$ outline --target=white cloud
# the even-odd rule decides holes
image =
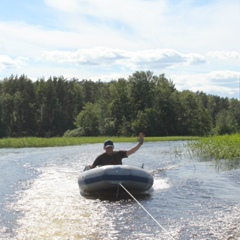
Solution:
[[[2,33],[1,38],[1,43],[4,47],[1,52],[5,52],[6,54],[15,55],[15,56],[20,55],[35,56],[39,54],[43,50],[53,49],[72,48],[77,47],[82,43],[81,37],[78,33],[70,32],[66,32],[58,30],[53,30],[45,29],[39,26],[31,25],[21,22],[0,22],[0,32]]]
[[[212,71],[212,72],[200,74],[190,74],[172,75],[171,78],[178,89],[183,90],[190,90],[195,92],[198,91],[202,91],[206,93],[211,94],[223,96],[228,96],[230,97],[237,96],[239,91],[239,80],[240,74],[239,72],[231,71]]]
[[[105,65],[118,65],[121,67],[128,67],[131,69],[140,69],[138,68],[150,69],[160,67],[162,68],[178,66],[179,64],[192,65],[201,64],[206,62],[205,58],[199,54],[183,54],[171,49],[157,49],[137,51],[126,51],[117,49],[103,48],[98,47],[98,48],[85,49],[81,49],[74,52],[66,51],[47,51],[43,52],[40,58],[49,61],[63,63],[74,63],[88,65],[94,65],[98,66]]]
[[[0,20],[0,52],[4,57],[0,58],[0,67],[1,77],[5,77],[11,74],[27,74],[33,78],[64,75],[84,79],[95,79],[110,80],[131,75],[134,71],[148,70],[152,71],[157,75],[163,73],[170,78],[182,89],[214,91],[214,88],[220,94],[235,91],[232,83],[239,73],[240,59],[240,41],[239,0],[228,1],[224,0],[193,1],[147,0],[131,0],[127,1],[117,0],[67,0],[44,0],[45,4],[33,13],[40,13],[32,22],[29,15],[19,14],[20,18],[11,19],[10,14],[7,21]],[[25,9],[19,9],[20,14]]]
[[[10,56],[0,55],[0,71],[2,71],[9,68],[20,68],[20,66],[24,65],[24,61],[25,62],[29,59],[27,59],[23,57],[19,57],[15,59],[8,57]]]
[[[45,59],[49,61],[57,62],[62,63],[74,63],[90,65],[104,65],[109,63],[111,64],[120,59],[124,58],[125,52],[126,51],[114,50],[116,49],[98,48],[93,48],[91,49],[86,49],[78,50],[74,52],[66,51],[47,51],[43,52],[40,58],[41,59]]]
[[[60,25],[71,31],[76,31],[82,34],[82,40],[87,33],[89,42],[85,41],[81,48],[100,46],[133,50],[159,48],[172,48],[184,52],[195,52],[210,51],[218,49],[226,50],[226,42],[231,43],[231,47],[235,46],[239,43],[236,33],[239,32],[239,0],[227,1],[223,0],[217,1],[209,1],[202,3],[195,1],[175,1],[161,0],[149,1],[131,0],[127,1],[117,0],[94,0],[90,1],[84,0],[68,0],[66,6],[66,1],[45,0],[46,4],[57,10],[59,16],[58,20]]]
[[[239,59],[240,61],[240,52],[236,51],[212,51],[207,54],[209,57],[221,59]]]

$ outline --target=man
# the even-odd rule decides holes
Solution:
[[[114,151],[114,145],[112,141],[110,140],[105,141],[104,146],[105,153],[102,154],[98,156],[90,167],[91,168],[95,168],[96,166],[111,165],[121,165],[122,163],[122,159],[127,157],[134,153],[140,148],[144,141],[144,134],[142,133],[140,133],[138,139],[138,144],[134,147],[129,150],[126,150]]]

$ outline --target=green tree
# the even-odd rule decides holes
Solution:
[[[232,99],[230,102],[228,110],[229,110],[229,117],[230,119],[229,123],[230,123],[232,128],[232,132],[236,133],[240,133],[240,102],[236,99]]]
[[[214,131],[215,134],[218,135],[231,134],[232,132],[232,128],[229,124],[229,112],[227,110],[223,110],[219,112],[216,117],[216,126],[213,131]]]
[[[36,97],[34,88],[31,80],[27,77],[27,76],[21,75],[17,81],[18,83],[18,89],[15,93],[14,96],[14,103],[15,109],[14,107],[16,125],[17,127],[17,136],[35,136],[36,128],[36,107],[35,103]]]
[[[6,136],[8,137],[12,136],[12,131],[14,128],[14,115],[13,117],[14,104],[13,95],[12,97],[9,93],[5,93],[1,98],[2,107],[1,112],[2,110],[2,114],[1,118],[2,124],[4,127],[5,131],[2,136]]]
[[[179,118],[181,120],[182,124],[181,123],[182,129],[182,134],[180,135],[186,135],[193,136],[197,135],[199,136],[206,135],[210,134],[211,128],[211,120],[209,112],[197,101],[196,94],[190,91],[183,91],[180,98],[181,102],[181,110]]]
[[[158,131],[158,115],[153,108],[147,108],[143,111],[140,111],[138,112],[136,117],[134,121],[133,119],[131,126],[133,134],[136,135],[140,132],[144,132],[147,136],[156,136]]]
[[[153,73],[149,71],[146,72],[142,71],[141,72],[137,71],[131,76],[130,76],[128,80],[130,85],[130,102],[131,100],[133,114],[136,115],[138,111],[144,111],[145,108],[151,108],[152,106],[153,100],[152,95],[153,97],[152,88],[153,85],[152,82]]]
[[[37,82],[37,99],[39,108],[38,109],[38,136],[47,137],[57,136],[57,132],[55,130],[55,124],[54,117],[56,109],[60,106],[57,103],[56,91],[52,78],[50,78],[46,81],[43,79]]]
[[[63,77],[51,77],[47,80],[43,79],[32,82],[26,75],[13,76],[3,79],[0,83],[0,137],[13,136],[37,136],[44,137],[61,136],[66,130],[69,134],[77,125],[78,129],[74,129],[74,136],[81,135],[134,135],[143,130],[147,136],[192,135],[204,136],[213,133],[220,134],[240,132],[240,104],[238,100],[218,97],[200,92],[195,93],[187,90],[181,92],[177,91],[172,81],[167,79],[164,74],[155,77],[151,71],[136,71],[127,80],[121,79],[106,82],[74,79],[68,80]]]
[[[127,136],[131,134],[131,127],[130,123],[132,116],[132,106],[130,101],[129,92],[129,87],[127,81],[124,79],[119,79],[118,81],[114,82],[110,85],[110,96],[109,100],[111,100],[108,105],[110,118],[112,119],[114,127],[114,131],[116,135],[123,135]]]
[[[169,80],[165,78],[164,74],[163,74],[158,77],[153,77],[154,86],[154,90],[153,95],[154,96],[153,101],[154,117],[152,117],[153,122],[152,123],[155,127],[155,129],[154,134],[160,136],[160,135],[165,136],[174,135],[175,132],[176,122],[175,103],[176,105],[175,99],[173,96],[174,92],[176,91],[175,86],[172,81],[169,81]]]
[[[218,96],[210,95],[209,94],[208,99],[207,108],[212,120],[212,127],[214,128],[216,127],[217,117],[218,113],[222,111],[223,110],[227,110],[229,106],[229,99],[227,98],[222,98]]]
[[[87,103],[82,111],[77,115],[76,119],[75,124],[80,130],[80,134],[83,136],[97,136],[99,133],[99,120],[98,115],[99,117],[98,109],[99,111],[99,106],[96,104],[91,103]]]
[[[3,115],[2,122],[5,126],[8,125],[7,130],[7,135],[14,136],[30,136],[34,134],[36,126],[35,123],[35,105],[33,104],[35,100],[35,92],[31,80],[24,75],[18,77],[14,77],[12,76],[8,79],[4,79],[2,85],[2,89],[1,93],[2,97],[2,113]],[[7,111],[6,106],[10,106]]]

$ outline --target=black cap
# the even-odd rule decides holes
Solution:
[[[114,145],[112,141],[111,140],[107,140],[106,142],[105,140],[104,147],[105,148],[110,147],[114,147]]]

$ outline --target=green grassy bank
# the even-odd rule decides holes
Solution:
[[[218,159],[224,159],[231,160],[240,159],[240,134],[232,134],[234,135],[229,135],[217,136],[200,138],[196,141],[191,142],[189,145],[193,152],[199,156],[209,158],[220,160]]]
[[[137,137],[110,137],[104,136],[106,137],[74,137],[70,138],[66,137],[44,138],[27,137],[21,138],[6,138],[0,139],[0,148],[16,148],[37,147],[49,147],[62,146],[66,146],[97,143],[103,143],[105,140],[110,139],[115,142],[137,142]],[[145,142],[168,141],[193,140],[196,140],[200,138],[196,137],[145,137]]]
[[[233,134],[235,135],[230,135],[207,137],[145,137],[145,142],[170,141],[190,141],[189,146],[193,153],[199,156],[204,158],[221,159],[226,159],[230,160],[235,159],[240,159],[240,134]],[[110,139],[115,142],[137,142],[137,137],[113,137],[103,136],[101,137],[70,137],[72,138],[65,137],[43,138],[28,137],[20,138],[4,138],[0,139],[0,148],[19,148],[36,147],[34,148],[43,147],[49,147],[72,146],[77,145],[99,143],[103,143],[105,140]]]

